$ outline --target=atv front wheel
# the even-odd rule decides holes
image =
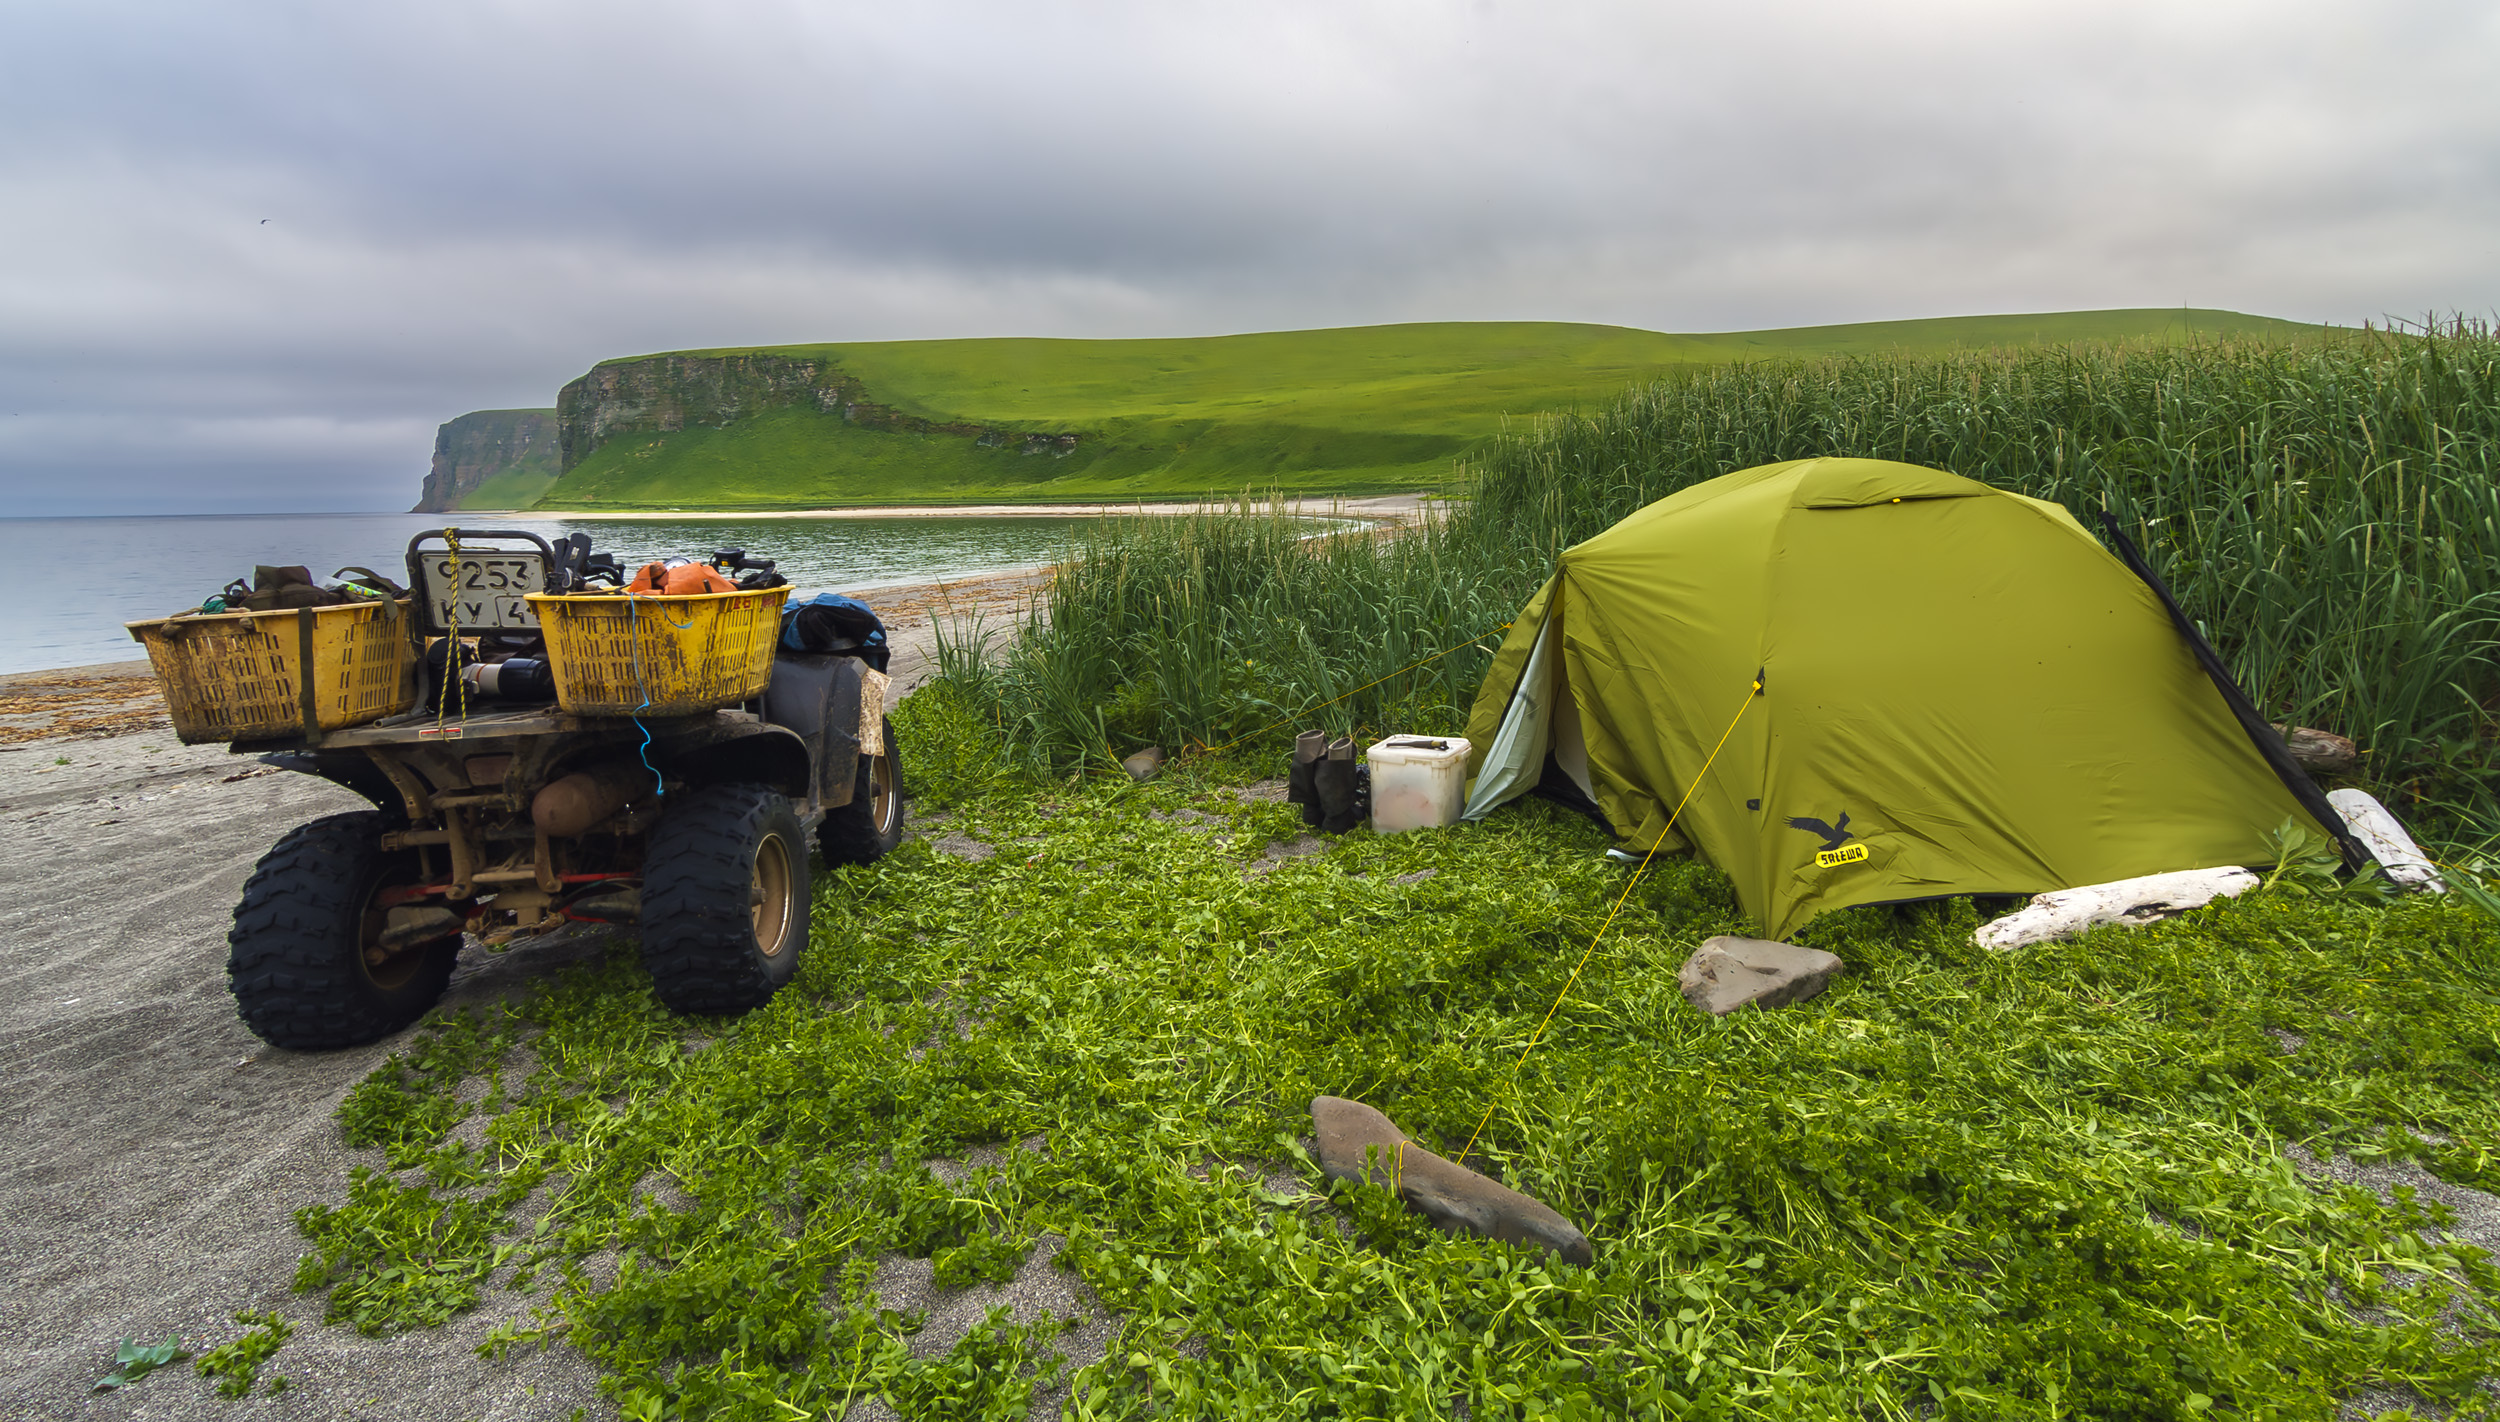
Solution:
[[[818,830],[820,846],[828,866],[871,863],[900,845],[904,834],[903,801],[904,789],[894,731],[889,720],[883,727],[884,754],[860,757],[853,796],[848,804],[827,810]]]
[[[409,1024],[439,1000],[446,987],[462,940],[457,932],[386,954],[380,946],[386,910],[377,903],[379,891],[394,880],[414,883],[414,856],[387,854],[379,847],[387,816],[372,810],[327,816],[290,831],[260,860],[246,886],[229,934],[229,981],[240,1015],[254,1033],[274,1046],[297,1050],[335,1049],[374,1041]]]
[[[760,1007],[794,976],[808,938],[809,868],[804,831],[787,797],[760,786],[704,786],[669,795],[645,856],[641,917],[642,953],[660,1000],[674,1011],[692,1014],[734,1014]]]

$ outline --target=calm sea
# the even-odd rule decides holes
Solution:
[[[343,565],[363,565],[405,583],[405,548],[411,536],[457,519],[424,513],[0,519],[0,542],[22,574],[0,624],[0,673],[144,658],[121,625],[193,607],[237,577],[248,581],[256,564],[305,564],[324,579]],[[471,526],[523,529],[553,540],[581,529],[627,564],[736,547],[770,558],[799,589],[858,592],[1037,565],[1057,560],[1085,520],[1079,517],[924,517],[869,519],[690,518],[663,522],[500,517]]]

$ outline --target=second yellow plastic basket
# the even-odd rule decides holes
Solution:
[[[340,729],[376,720],[414,705],[416,657],[410,635],[408,603],[364,602],[316,608],[179,617],[125,624],[132,638],[146,647],[178,737],[186,744],[268,739]]]
[[[765,590],[679,596],[571,595],[531,594],[527,600],[540,620],[560,708],[574,715],[684,715],[739,703],[761,694],[769,682],[787,587]]]

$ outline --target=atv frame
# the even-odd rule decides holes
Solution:
[[[375,808],[319,818],[285,835],[253,871],[230,931],[229,979],[241,1016],[256,1034],[279,1047],[326,1050],[371,1041],[407,1025],[441,998],[466,935],[493,945],[576,921],[635,927],[660,1000],[681,1013],[739,1013],[761,1005],[794,976],[809,937],[810,841],[835,865],[873,861],[901,841],[903,788],[892,731],[883,718],[884,676],[856,655],[780,653],[765,695],[741,706],[671,717],[575,717],[551,705],[441,707],[424,671],[415,707],[372,724],[233,746],[279,768],[320,776],[367,798]],[[420,578],[410,625],[421,654],[457,630],[434,615]],[[535,535],[453,531],[466,547],[502,536],[536,542],[558,587],[567,567]],[[441,658],[455,670],[467,651]]]

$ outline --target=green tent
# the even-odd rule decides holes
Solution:
[[[1733,877],[1742,905],[1774,937],[1841,906],[1973,893],[2031,893],[2162,872],[2271,861],[2271,833],[2286,820],[2344,843],[2344,826],[2122,539],[2123,564],[2060,507],[1927,467],[1836,457],[1758,466],[1697,485],[1648,506],[1562,555],[1559,568],[1514,622],[1470,715],[1469,818],[1540,787],[1566,801],[1585,797],[1636,850],[1694,848]]]

